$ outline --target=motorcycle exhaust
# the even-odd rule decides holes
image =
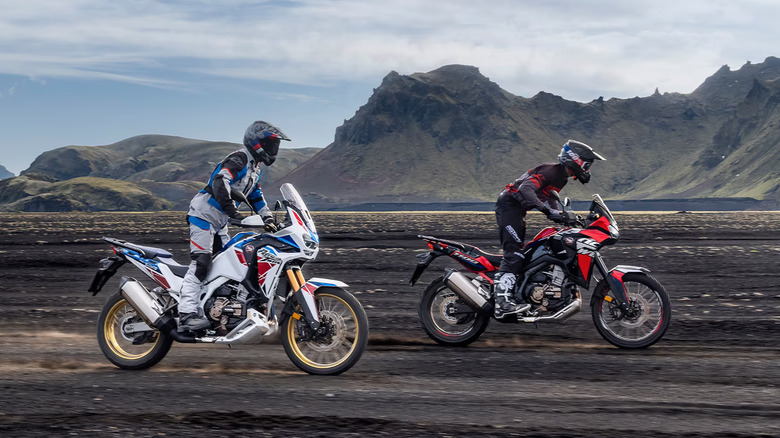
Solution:
[[[532,317],[523,317],[519,319],[523,322],[532,323],[549,321],[560,322],[568,318],[580,310],[582,304],[582,300],[581,296],[576,296],[578,297],[562,309],[552,315]]]
[[[128,302],[151,327],[157,328],[160,332],[165,333],[178,342],[185,343],[193,343],[197,341],[194,336],[188,333],[179,333],[177,330],[177,324],[175,320],[172,316],[163,314],[163,310],[160,305],[152,296],[149,292],[141,283],[134,279],[126,277],[122,277],[120,284],[120,290],[123,296]]]
[[[468,277],[453,269],[447,268],[445,272],[444,280],[446,285],[471,307],[475,310],[487,312],[491,310],[491,303],[483,296],[479,292],[479,287],[472,282]]]
[[[159,322],[163,312],[158,303],[152,297],[146,288],[139,282],[132,278],[122,277],[120,284],[120,289],[124,297],[128,302],[150,326],[156,327]]]

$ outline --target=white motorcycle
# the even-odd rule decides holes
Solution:
[[[304,279],[301,268],[304,263],[315,259],[319,251],[319,238],[310,212],[293,186],[286,183],[280,187],[284,202],[277,201],[276,209],[286,208],[286,216],[274,233],[264,233],[262,218],[256,214],[230,223],[249,230],[236,234],[215,256],[200,297],[200,303],[212,327],[194,333],[178,331],[178,311],[179,293],[188,266],[177,263],[168,251],[111,238],[102,238],[112,245],[115,255],[102,260],[89,290],[95,296],[123,263],[129,262],[159,285],[150,291],[134,278],[122,277],[119,292],[110,297],[103,308],[98,321],[98,343],[105,356],[118,367],[125,369],[147,369],[162,360],[174,342],[224,344],[256,343],[281,330],[281,341],[288,356],[297,367],[310,374],[340,374],[355,365],[364,351],[368,340],[368,321],[364,310],[356,298],[344,289],[348,286],[341,281],[318,278]],[[283,304],[280,312],[276,313],[275,298]]]

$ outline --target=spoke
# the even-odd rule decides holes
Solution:
[[[651,335],[659,325],[662,320],[662,305],[661,300],[657,292],[643,283],[635,282],[626,282],[626,289],[634,305],[640,313],[633,319],[612,319],[611,306],[607,301],[602,301],[601,315],[605,328],[611,332],[620,339],[634,341],[639,340]]]
[[[642,328],[646,328],[646,333],[652,333],[658,325],[658,321],[649,319],[642,324]]]

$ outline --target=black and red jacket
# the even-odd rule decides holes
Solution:
[[[527,211],[535,208],[546,214],[549,214],[549,207],[543,203],[546,202],[553,208],[557,209],[558,205],[556,200],[550,197],[550,192],[553,190],[560,192],[567,183],[569,175],[565,167],[558,163],[545,163],[532,168],[512,183],[508,184],[499,196],[499,201],[504,201],[512,199],[518,202]]]

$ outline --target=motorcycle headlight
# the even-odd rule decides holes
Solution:
[[[312,249],[312,250],[317,248],[317,242],[312,239],[310,235],[306,234],[304,235],[303,236],[304,244],[305,244],[307,248]]]

